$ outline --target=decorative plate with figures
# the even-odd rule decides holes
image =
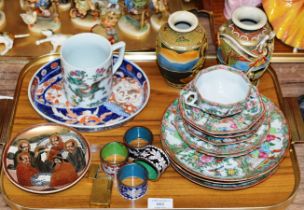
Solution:
[[[2,155],[2,162],[5,173],[11,182],[18,187],[26,191],[35,193],[44,194],[58,192],[66,189],[77,183],[85,174],[88,169],[91,157],[90,152],[89,145],[85,138],[80,133],[73,129],[65,126],[51,123],[41,124],[29,128],[14,137],[7,145]]]
[[[142,69],[130,61],[124,60],[122,64],[113,77],[112,88],[112,95],[108,101],[97,107],[92,108],[74,107],[67,101],[63,87],[63,78],[61,72],[60,59],[57,58],[40,68],[33,77],[29,85],[28,92],[29,99],[33,107],[41,116],[50,121],[76,128],[82,131],[96,131],[116,127],[136,116],[146,105],[148,101],[150,93],[150,86],[148,78]],[[117,57],[114,57],[114,62],[116,61]]]

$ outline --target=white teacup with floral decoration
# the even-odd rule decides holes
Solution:
[[[184,95],[183,95],[185,103],[190,106],[196,107],[207,113],[222,117],[233,115],[238,113],[245,109],[246,109],[246,101],[250,95],[251,89],[251,84],[246,75],[239,71],[231,67],[223,65],[216,65],[201,71],[195,78],[191,83],[193,91],[189,91]]]
[[[112,45],[107,39],[99,35],[92,33],[79,33],[67,39],[63,44],[61,48],[61,64],[63,76],[63,84],[67,99],[72,106],[79,107],[96,107],[107,101],[112,92],[112,78],[114,74],[120,66],[123,60],[125,49],[125,42],[119,42]],[[119,50],[118,58],[115,64],[113,66],[113,51]]]

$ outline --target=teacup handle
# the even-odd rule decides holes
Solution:
[[[121,41],[112,45],[112,51],[118,50],[119,48],[119,51],[118,58],[113,67],[113,71],[112,73],[114,74],[120,66],[122,63],[124,57],[125,49],[125,44],[126,46],[125,42]]]
[[[184,95],[185,103],[190,106],[192,106],[198,108],[199,108],[197,104],[196,103],[198,99],[197,93],[192,91],[190,91]]]

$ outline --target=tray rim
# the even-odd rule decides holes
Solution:
[[[218,210],[222,209],[229,210],[272,210],[281,209],[287,207],[291,203],[295,196],[300,183],[300,171],[296,154],[295,145],[292,139],[291,140],[290,147],[288,151],[291,160],[292,166],[294,173],[295,181],[293,189],[290,194],[285,201],[275,204],[271,206],[249,207],[239,207],[217,208],[198,208],[205,210]],[[35,58],[30,60],[30,62],[25,65],[19,74],[18,81],[16,86],[12,108],[12,112],[10,116],[8,124],[9,128],[6,135],[7,139],[10,139],[12,134],[12,124],[15,117],[17,105],[19,101],[20,91],[19,91],[22,85],[22,82],[26,74],[35,63],[41,59],[55,59],[58,54],[47,54]],[[275,90],[278,100],[280,108],[286,116],[286,111],[283,103],[283,99],[277,76],[277,75],[270,65],[267,70],[274,82]],[[5,201],[11,208],[16,209],[37,210],[37,208],[33,208],[19,205],[15,203],[8,198],[4,189],[3,182],[4,172],[1,167],[0,178],[0,188],[3,197]],[[74,209],[79,210],[85,208],[43,208],[46,210],[52,210],[59,209],[57,210],[68,209]],[[155,61],[152,56],[147,58],[139,61],[144,62]],[[212,58],[208,57],[207,60],[215,60]],[[152,52],[147,55],[156,54]],[[185,209],[194,209],[192,208],[182,208]],[[141,53],[133,53],[137,55]],[[129,60],[134,61],[134,58]],[[127,58],[128,54],[125,57]]]

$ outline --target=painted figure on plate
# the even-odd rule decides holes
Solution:
[[[59,154],[55,157],[54,158],[54,167],[53,172],[51,176],[50,183],[50,187],[52,187],[61,186],[66,184],[71,183],[77,179],[78,177],[78,176],[75,169],[73,165],[69,162],[64,161],[61,155]]]
[[[51,145],[50,152],[49,150],[48,158],[49,160],[53,160],[53,158],[59,154],[61,154],[63,152],[64,148],[64,144],[62,139],[58,134],[54,134],[49,137],[49,138]]]
[[[44,146],[37,146],[35,149],[35,165],[38,170],[42,173],[48,173],[52,171],[54,162],[48,159],[48,149]]]
[[[16,169],[18,162],[18,155],[23,152],[27,152],[30,156],[30,162],[32,166],[36,165],[34,163],[34,152],[30,151],[30,144],[28,140],[26,139],[21,139],[18,143],[17,148],[18,146],[18,149],[16,153],[15,152],[14,165]]]
[[[17,162],[16,173],[18,181],[21,185],[26,186],[32,186],[32,177],[37,174],[38,174],[39,171],[31,165],[31,160],[32,158],[29,152],[22,152],[17,155]]]
[[[85,168],[86,164],[85,157],[85,155],[82,149],[78,146],[76,141],[74,139],[70,139],[65,142],[65,149],[68,153],[68,155],[66,159],[75,167],[76,171],[77,172],[78,172]]]

